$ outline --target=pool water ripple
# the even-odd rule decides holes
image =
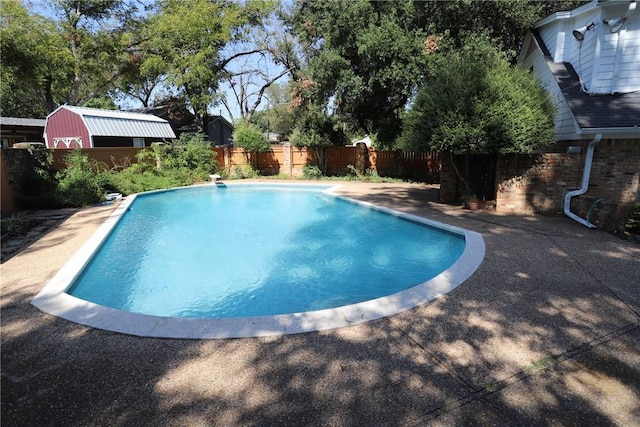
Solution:
[[[325,193],[322,187],[299,188],[239,185],[223,189],[207,186],[138,195],[123,204],[126,214],[114,220],[94,254],[85,260],[70,282],[45,287],[33,303],[46,311],[62,311],[51,306],[56,298],[65,300],[58,290],[93,307],[129,312],[145,325],[154,323],[154,319],[203,319],[203,331],[185,333],[197,337],[226,337],[225,333],[213,333],[207,320],[227,320],[239,327],[252,329],[258,318],[294,332],[322,326],[311,326],[299,319],[317,318],[326,324],[336,325],[336,320],[328,320],[330,310],[340,310],[344,313],[369,307],[376,309],[360,316],[361,321],[400,311],[419,289],[430,299],[459,284],[443,273],[448,269],[461,270],[462,281],[476,269],[484,255],[484,242],[474,233],[388,210],[366,206]],[[270,325],[260,332],[234,332],[231,336],[270,335],[276,333]],[[185,334],[156,330],[151,336],[175,336]],[[458,261],[469,256],[470,244],[475,253],[463,268]]]

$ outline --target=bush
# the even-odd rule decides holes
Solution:
[[[157,166],[161,169],[177,170],[188,171],[193,175],[195,180],[203,180],[207,179],[209,175],[215,172],[219,169],[219,164],[216,160],[216,152],[212,150],[209,142],[205,140],[203,134],[182,134],[177,141],[165,144],[154,144],[152,148]],[[151,156],[147,151],[142,157],[143,163],[150,164]]]
[[[240,121],[235,126],[233,137],[236,144],[248,152],[262,152],[269,151],[271,147],[267,137],[263,133],[261,129],[256,125],[244,121]]]
[[[104,200],[104,193],[114,188],[109,175],[106,170],[106,165],[90,159],[79,150],[74,150],[65,158],[66,168],[58,172],[56,176],[58,183],[56,190],[56,198],[60,205],[78,207],[97,203]]]
[[[151,150],[140,151],[136,157],[138,162],[119,172],[111,172],[110,178],[117,191],[125,194],[129,194],[160,189],[191,185],[197,182],[209,180],[209,175],[218,171],[220,167],[216,159],[216,152],[212,150],[209,142],[204,140],[202,134],[192,135],[183,134],[177,141],[165,144],[154,144]]]
[[[49,150],[43,146],[30,145],[27,149],[32,159],[32,167],[21,176],[21,183],[24,189],[24,193],[16,198],[17,204],[23,208],[32,208],[36,209],[45,208],[54,208],[60,206],[55,195],[57,183],[55,179],[55,174],[51,168],[53,161],[53,157]]]
[[[253,169],[249,164],[240,165],[235,167],[230,175],[230,179],[247,179],[256,178],[260,176],[258,172]]]
[[[303,168],[303,177],[306,179],[321,179],[323,175],[322,172],[318,166],[312,165],[305,165]]]

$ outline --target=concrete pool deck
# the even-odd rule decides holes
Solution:
[[[341,194],[482,233],[487,248],[484,262],[470,279],[443,297],[394,316],[334,330],[276,337],[223,340],[190,340],[135,337],[81,326],[40,312],[29,302],[110,214],[115,205],[82,209],[1,265],[2,378],[2,425],[80,426],[93,425],[501,425],[640,425],[640,246],[598,230],[590,230],[562,216],[517,217],[488,212],[474,212],[434,202],[435,189],[426,185],[346,183]]]

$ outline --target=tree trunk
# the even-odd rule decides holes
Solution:
[[[452,166],[453,167],[457,177],[462,183],[464,187],[465,191],[465,195],[469,195],[470,191],[470,187],[468,175],[469,173],[469,154],[467,151],[464,155],[465,169],[464,177],[461,173],[455,162],[455,157],[453,152],[449,152]]]

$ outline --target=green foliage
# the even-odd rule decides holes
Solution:
[[[46,147],[31,145],[27,149],[31,156],[31,168],[25,171],[20,179],[24,190],[21,195],[17,197],[16,201],[18,205],[24,208],[48,208],[58,206],[55,196],[55,189],[57,185],[54,174],[51,168],[53,161],[52,155]]]
[[[272,3],[264,1],[238,2],[199,0],[163,0],[159,3],[159,12],[149,18],[142,37],[149,48],[140,67],[150,75],[159,75],[158,70],[163,70],[169,84],[174,85],[188,100],[196,115],[200,119],[206,114],[208,106],[219,101],[218,85],[221,79],[228,75],[223,71],[228,61],[223,54],[224,49],[242,41],[251,25],[256,25],[271,11]]]
[[[283,138],[288,140],[289,135],[291,134],[295,126],[296,115],[294,111],[290,109],[287,105],[281,104],[283,105],[271,105],[268,109],[258,110],[251,117],[251,122],[257,125],[262,131],[272,133],[280,134]]]
[[[415,23],[429,29],[436,34],[447,34],[457,47],[463,47],[468,36],[472,34],[481,34],[487,32],[492,39],[496,40],[510,60],[514,59],[521,46],[526,32],[535,21],[549,14],[548,4],[559,2],[498,0],[486,2],[476,1],[433,1],[415,2]]]
[[[205,140],[203,134],[182,134],[178,140],[163,144],[153,144],[152,150],[160,169],[177,171],[181,171],[187,174],[191,174],[197,179],[207,179],[208,175],[216,171],[219,167],[219,163],[215,160],[216,152],[212,150],[209,142]],[[141,154],[143,160],[151,154]]]
[[[382,142],[392,142],[399,130],[398,114],[403,109],[420,77],[426,58],[422,53],[425,35],[421,26],[414,25],[412,2],[376,2],[347,0],[338,2],[309,2],[296,10],[291,19],[294,32],[301,40],[306,53],[310,57],[308,73],[310,80],[314,83],[312,97],[324,102],[333,99],[335,112],[354,129],[362,129],[365,133],[378,133]]]
[[[56,190],[56,196],[59,202],[63,206],[74,206],[78,207],[94,204],[104,200],[104,193],[113,188],[113,186],[106,171],[106,165],[90,159],[79,150],[74,150],[65,157],[66,167],[57,173],[58,186]]]
[[[1,218],[0,222],[1,228],[1,234],[3,238],[22,236],[26,234],[36,225],[37,225],[43,221],[39,219],[33,219],[27,218],[20,214],[17,214]]]
[[[118,110],[117,106],[111,98],[105,95],[96,97],[90,99],[84,103],[84,107],[101,109],[108,110]]]
[[[140,151],[136,157],[138,162],[119,172],[112,172],[110,180],[117,191],[125,194],[129,194],[159,189],[190,185],[208,180],[210,174],[218,171],[220,166],[216,159],[216,152],[212,150],[210,145],[201,134],[190,135],[182,134],[179,140],[165,144],[154,144],[151,150]]]
[[[252,153],[269,151],[271,148],[269,141],[262,131],[257,125],[249,123],[243,120],[242,120],[234,125],[233,139],[236,144],[247,151]]]
[[[256,178],[260,176],[258,172],[248,164],[238,165],[234,168],[232,173],[230,175],[230,179],[249,179]]]
[[[327,163],[326,151],[327,147],[343,145],[347,142],[346,136],[335,116],[330,116],[316,107],[313,107],[308,110],[307,114],[301,117],[289,138],[290,142],[297,147],[304,147],[309,149],[314,153],[316,166],[324,173],[326,170],[326,161]]]
[[[319,167],[314,165],[305,165],[303,168],[303,177],[306,179],[314,180],[322,178],[323,174]]]
[[[110,172],[111,181],[116,191],[126,195],[130,194],[189,185],[195,182],[193,176],[184,170],[175,170],[171,171],[165,170],[160,170],[144,165],[135,164],[130,167],[119,172]]]
[[[0,64],[0,99],[2,99],[0,110],[3,116],[43,118],[54,109],[57,103],[65,99],[68,88],[68,74],[71,70],[71,56],[65,48],[65,41],[63,35],[56,27],[54,22],[47,18],[32,13],[16,0],[8,0],[0,2],[0,46],[2,57]]]
[[[400,119],[408,102],[412,100],[430,65],[433,54],[439,51],[443,36],[455,47],[462,48],[470,35],[487,33],[511,63],[522,45],[526,32],[536,20],[558,10],[570,10],[580,2],[498,0],[489,2],[473,1],[447,1],[375,2],[363,0],[328,1],[306,1],[299,4],[286,19],[300,41],[309,66],[296,78],[305,91],[304,96],[324,104],[333,102],[332,109],[352,130],[368,134],[379,133],[379,147],[389,147],[401,132]],[[461,128],[454,133],[466,132]]]
[[[313,129],[302,130],[297,127],[290,136],[290,142],[296,147],[303,148],[303,147],[307,148],[328,147],[333,146],[329,140],[329,139],[320,134],[317,130]]]
[[[384,178],[379,176],[377,170],[367,169],[362,173],[352,164],[347,165],[347,170],[345,178],[350,181],[352,180],[357,181],[364,181],[377,183],[380,182],[387,182],[402,181],[388,178]]]
[[[463,48],[435,54],[433,66],[411,109],[404,118],[403,132],[398,142],[402,149],[449,151],[455,153],[483,153],[487,154],[530,153],[536,149],[553,142],[553,125],[554,108],[548,94],[539,86],[530,72],[510,65],[504,55],[484,36],[473,36],[468,38]]]

